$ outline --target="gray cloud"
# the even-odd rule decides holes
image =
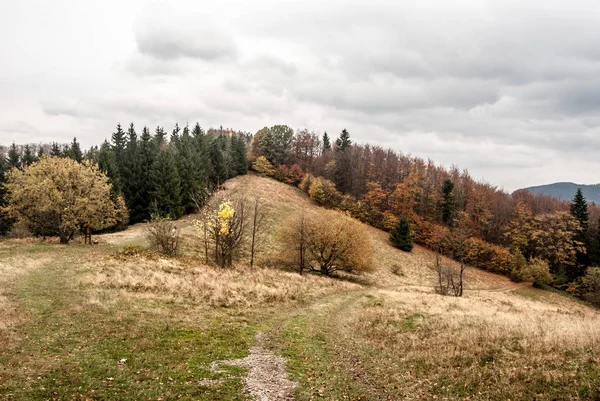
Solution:
[[[335,134],[346,127],[357,142],[368,141],[432,159],[440,163],[469,168],[474,175],[508,188],[560,180],[596,182],[599,165],[595,152],[600,144],[600,31],[596,29],[600,20],[592,0],[531,0],[458,0],[386,1],[361,2],[334,0],[329,2],[261,0],[243,4],[233,0],[208,3],[185,0],[149,4],[141,0],[123,2],[108,0],[99,6],[74,7],[74,0],[59,0],[50,7],[46,3],[12,2],[4,15],[20,15],[24,18],[6,18],[0,26],[0,52],[5,56],[0,66],[0,128],[24,120],[39,130],[28,134],[68,141],[75,132],[86,147],[109,135],[117,122],[151,126],[200,121],[203,126],[222,125],[253,131],[276,122]],[[12,141],[17,132],[0,129],[0,142]]]

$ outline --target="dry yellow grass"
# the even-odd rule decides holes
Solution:
[[[143,298],[182,302],[187,304],[220,307],[248,308],[294,302],[308,301],[317,297],[337,292],[354,290],[358,285],[339,280],[333,280],[312,275],[301,275],[276,269],[260,268],[250,269],[242,265],[231,269],[222,269],[195,263],[191,264],[181,260],[149,259],[142,257],[134,258],[109,258],[87,264],[83,267],[90,272],[81,279],[83,284],[102,289],[109,290],[109,294],[96,293],[93,299],[100,303],[118,299]]]

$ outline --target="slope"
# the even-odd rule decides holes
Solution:
[[[255,349],[284,357],[292,379],[296,382],[295,399],[513,399],[593,399],[599,396],[600,324],[598,312],[575,301],[475,269],[467,269],[465,297],[459,299],[435,295],[434,254],[417,246],[410,254],[393,249],[387,242],[387,234],[367,226],[375,252],[376,272],[367,275],[334,279],[280,270],[275,262],[279,251],[278,228],[287,217],[307,208],[319,211],[299,190],[270,179],[247,175],[227,182],[226,193],[262,198],[269,213],[269,232],[258,258],[260,267],[250,270],[243,259],[234,269],[224,270],[205,266],[190,216],[178,223],[185,235],[184,255],[168,260],[130,248],[126,254],[121,251],[129,243],[145,246],[145,225],[137,225],[124,232],[99,236],[100,245],[92,247],[74,244],[67,247],[35,240],[11,240],[0,243],[0,310],[4,324],[0,325],[0,397],[17,400],[58,399],[165,399],[248,400],[248,363],[214,369],[213,365],[223,360],[250,361]]]

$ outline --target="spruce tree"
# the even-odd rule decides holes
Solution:
[[[180,182],[175,159],[171,149],[168,147],[159,152],[151,172],[152,191],[151,196],[153,208],[152,209],[156,208],[156,212],[163,216],[167,216],[174,219],[181,217],[183,211],[181,206],[180,189]]]
[[[390,241],[393,246],[404,251],[409,252],[413,249],[413,240],[411,232],[409,223],[406,218],[407,217],[402,216],[402,217],[393,230],[390,235]]]
[[[570,206],[570,211],[571,215],[575,217],[579,222],[583,232],[587,232],[589,224],[589,216],[587,200],[583,195],[581,188],[578,189]]]
[[[185,126],[181,135],[176,143],[177,147],[177,164],[180,180],[182,206],[184,207],[184,212],[192,212],[196,207],[194,200],[208,185],[206,170],[207,165],[202,162],[201,157],[196,146],[195,140],[190,133],[189,127]]]
[[[327,133],[328,132],[324,132],[322,139],[322,145],[324,153],[326,151],[332,150],[331,149],[331,144],[330,139]]]
[[[232,135],[231,140],[232,159],[234,166],[234,175],[243,175],[247,174],[248,170],[248,164],[245,143],[243,139],[237,135]]]
[[[9,168],[21,168],[21,157],[20,152],[18,148],[14,142],[13,142],[8,152],[8,164]]]
[[[26,144],[24,147],[22,161],[23,168],[32,164],[36,161],[36,157],[33,152],[30,145]]]
[[[171,145],[175,147],[175,149],[178,145],[180,129],[180,128],[177,122],[171,134],[170,141]]]
[[[334,181],[338,190],[343,193],[349,193],[352,187],[352,180],[353,176],[352,165],[350,150],[352,143],[350,136],[347,130],[343,129],[339,137],[336,141],[335,158]]]
[[[157,126],[155,130],[155,134],[153,139],[157,149],[160,149],[165,145],[166,141],[166,133],[162,127],[158,126]]]
[[[141,134],[139,143],[138,162],[140,171],[139,190],[139,206],[142,219],[149,219],[151,211],[150,199],[153,189],[151,181],[151,170],[157,157],[159,148],[156,145],[148,128],[144,127]]]
[[[582,192],[581,188],[578,189],[570,206],[570,213],[579,223],[581,230],[575,235],[575,239],[583,244],[587,252],[577,252],[576,256],[577,262],[577,268],[571,270],[569,276],[572,280],[584,275],[586,269],[590,264],[590,258],[589,254],[590,246],[590,240],[588,235],[589,225],[589,214],[587,201]]]
[[[146,217],[147,210],[144,206],[147,200],[142,199],[141,189],[142,183],[142,163],[140,155],[138,142],[134,124],[131,123],[127,133],[127,144],[125,150],[122,155],[123,159],[121,166],[121,178],[122,188],[125,199],[130,215],[130,223],[142,222]]]
[[[83,154],[81,150],[80,144],[78,143],[76,138],[74,137],[69,149],[68,156],[72,159],[80,163],[83,161]]]
[[[211,169],[210,180],[211,188],[218,188],[218,186],[224,183],[227,178],[227,170],[225,162],[219,141],[217,137],[210,142],[209,147],[209,156]]]
[[[112,150],[113,152],[118,174],[118,179],[113,179],[113,185],[116,185],[115,189],[116,193],[123,194],[124,178],[123,179],[124,165],[124,154],[127,143],[127,139],[126,134],[122,129],[120,123],[116,126],[116,131],[112,134],[111,141]]]
[[[453,191],[454,185],[450,179],[445,179],[443,183],[442,190],[443,197],[442,202],[442,221],[447,225],[451,227],[453,225],[455,209]]]
[[[37,155],[37,159],[41,159],[45,154],[44,151],[44,147],[41,143],[38,148]]]
[[[62,155],[61,148],[59,144],[55,142],[53,142],[51,146],[50,156],[61,157]]]
[[[102,144],[97,154],[96,159],[98,165],[101,171],[105,173],[109,178],[110,184],[111,182],[113,195],[117,195],[121,193],[119,192],[120,184],[120,177],[116,160],[114,152],[109,142],[106,139]]]

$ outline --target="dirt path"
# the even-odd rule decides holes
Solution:
[[[256,334],[256,345],[250,349],[250,353],[247,357],[242,359],[215,361],[210,368],[217,370],[221,365],[238,366],[248,368],[249,372],[245,380],[245,386],[247,391],[259,401],[279,401],[294,400],[293,393],[298,384],[290,380],[285,367],[285,359],[274,354],[267,346],[267,336],[263,333]]]

